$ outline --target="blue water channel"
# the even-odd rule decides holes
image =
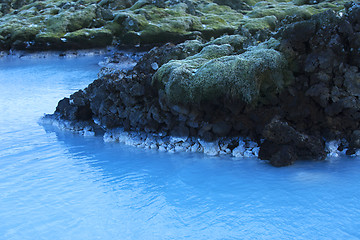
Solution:
[[[85,137],[66,131],[40,125],[38,121],[44,114],[53,112],[59,100],[84,87],[95,79],[100,68],[98,63],[104,56],[66,57],[43,57],[7,57],[0,59],[0,240],[80,239],[88,240],[163,239],[360,239],[360,158],[330,158],[323,162],[300,162],[286,168],[275,168],[262,161],[252,158],[237,159],[229,157],[207,157],[202,154],[184,153],[164,153],[136,148],[116,143],[104,143],[101,137]]]

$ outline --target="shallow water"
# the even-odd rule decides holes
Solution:
[[[208,157],[201,154],[179,153],[172,154],[136,148],[119,144],[104,143],[101,137],[85,137],[51,128],[41,126],[37,123],[42,114],[54,112],[58,100],[85,86],[95,78],[99,68],[97,64],[101,56],[75,58],[14,58],[0,59],[0,239],[161,239],[359,239],[360,199],[360,162],[358,158],[333,158],[323,162],[300,162],[287,168],[275,168],[255,158],[239,159],[227,157]]]

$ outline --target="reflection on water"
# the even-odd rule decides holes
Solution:
[[[0,62],[0,219],[0,239],[355,239],[360,237],[358,232],[360,212],[359,158],[336,158],[323,162],[303,162],[287,168],[274,168],[256,159],[237,159],[225,157],[208,157],[201,154],[180,153],[172,154],[140,149],[113,143],[104,143],[100,137],[84,137],[36,124],[42,114],[52,112],[58,100],[85,86],[94,79],[99,68],[96,64],[100,57],[72,59],[33,59],[5,61]]]

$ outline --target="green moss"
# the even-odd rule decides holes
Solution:
[[[40,26],[31,24],[32,25],[25,25],[19,28],[17,28],[12,31],[11,38],[12,41],[21,40],[19,41],[24,41],[24,42],[33,40],[40,30],[41,29]]]
[[[214,2],[220,5],[226,5],[232,8],[232,9],[239,10],[247,10],[251,7],[248,6],[253,6],[253,5],[262,0],[246,0],[242,1],[236,0],[214,0]]]
[[[16,30],[21,28],[26,22],[22,21],[24,20],[12,19],[8,19],[8,21],[6,21],[6,24],[1,24],[0,32],[0,36],[1,35],[7,38],[11,37],[11,34]]]
[[[67,31],[67,26],[69,23],[69,17],[67,13],[64,12],[54,16],[50,16],[45,22],[46,30],[46,32],[50,32],[55,34],[53,35],[62,35],[66,33]]]
[[[199,53],[192,56],[187,59],[199,59],[201,58],[210,60],[216,58],[218,58],[224,56],[231,55],[233,52],[233,48],[232,46],[228,44],[218,45],[212,44],[214,45],[209,45],[203,48]]]
[[[281,47],[280,44],[281,44],[280,41],[274,38],[270,38],[270,39],[255,46],[252,46],[248,48],[249,50],[266,49],[273,49],[279,51]]]
[[[202,58],[198,59],[194,59],[190,60],[189,59],[181,60],[173,60],[166,64],[161,67],[156,73],[153,78],[153,85],[158,87],[160,89],[165,89],[167,97],[170,101],[179,103],[183,101],[190,101],[190,96],[189,87],[191,83],[193,75],[195,74],[196,70],[210,60]]]
[[[2,36],[4,45],[10,46],[15,42],[20,43],[18,42],[23,42],[25,46],[26,45],[25,41],[26,42],[32,41],[38,33],[42,27],[41,25],[35,24],[30,23],[23,19],[9,18],[6,24],[0,25],[0,35]]]
[[[264,16],[266,17],[258,18],[248,18],[243,20],[243,27],[247,28],[250,32],[250,33],[254,33],[260,30],[268,29],[272,31],[276,29],[275,28],[277,23],[278,22],[276,17],[274,16]]]
[[[225,33],[233,33],[239,26],[243,17],[243,15],[227,6],[220,5],[214,4],[200,5],[200,11],[204,14],[200,19],[203,25],[203,29],[198,29],[203,32],[206,38],[213,36],[218,37]]]
[[[80,29],[90,27],[90,26],[92,22],[96,17],[95,9],[96,11],[96,5],[91,5],[87,7],[83,9],[82,9],[70,14],[68,20],[69,18],[69,23],[67,27],[67,30],[71,32],[71,31],[75,31]]]
[[[203,49],[200,53],[186,59],[171,61],[160,68],[153,77],[153,85],[164,90],[167,98],[171,103],[178,104],[200,103],[204,101],[215,101],[220,98],[225,99],[243,100],[248,103],[253,104],[259,101],[265,101],[268,96],[278,93],[287,83],[286,61],[283,55],[278,51],[271,49],[253,49],[242,54],[229,56],[230,52],[223,49],[229,49],[229,45],[209,45]]]
[[[135,3],[131,8],[131,10],[136,10],[143,7],[144,6],[150,3],[150,1],[148,0],[139,0],[135,2]]]
[[[297,21],[307,19],[314,14],[330,9],[338,11],[344,8],[345,0],[326,0],[316,4],[308,4],[309,0],[273,0],[261,1],[257,0],[231,1],[216,0],[217,4],[212,0],[165,1],[159,0],[154,1],[146,0],[92,0],[71,1],[65,0],[24,0],[18,1],[12,0],[8,3],[2,3],[0,13],[0,36],[2,36],[2,46],[10,46],[16,41],[61,42],[60,38],[66,34],[84,29],[97,29],[103,26],[115,37],[127,44],[177,42],[189,39],[194,39],[199,36],[207,40],[227,34],[233,35],[240,26],[247,29],[252,33],[265,29],[274,30],[278,22],[286,18],[288,23],[293,18]],[[242,49],[242,39],[238,43],[228,42],[236,49]],[[242,17],[246,12],[246,18]]]
[[[296,6],[291,3],[282,3],[272,4],[268,3],[265,5],[255,5],[255,7],[253,11],[247,14],[250,18],[260,18],[268,16],[275,16],[279,21],[283,19],[287,16],[294,16],[294,15],[298,16],[302,19],[308,19],[311,17],[312,13],[312,9],[309,5],[309,7],[300,7]]]
[[[63,41],[61,40],[64,34],[60,34],[51,32],[40,32],[35,36],[35,40],[38,45],[43,46],[53,47],[57,46],[61,46],[63,45]]]
[[[83,29],[65,34],[64,37],[66,39],[66,43],[69,44],[74,47],[79,48],[105,47],[111,44],[113,38],[110,30],[103,28],[99,28],[95,29]]]
[[[128,8],[132,6],[136,0],[101,0],[99,3],[100,7],[101,6],[115,10],[124,9]]]
[[[202,43],[198,40],[189,40],[179,45],[183,48],[183,52],[188,56],[192,56],[198,53],[203,49],[204,45],[203,43]]]
[[[145,16],[132,13],[133,12],[121,12],[115,16],[114,22],[118,23],[121,28],[120,31],[121,33],[125,33],[129,31],[135,31],[137,32],[141,30],[146,26],[148,25],[148,22]]]
[[[229,44],[237,51],[242,49],[243,47],[243,43],[244,43],[246,39],[247,38],[241,35],[225,35],[223,36],[212,40],[205,45],[209,45],[214,44],[216,45]]]
[[[46,42],[54,42],[61,43],[60,37],[61,39],[66,33],[76,31],[81,29],[88,28],[96,17],[96,5],[91,5],[89,6],[77,11],[73,11],[70,9],[59,12],[59,14],[53,15],[48,16],[45,22],[45,27],[43,28],[41,33],[36,36],[36,40],[40,41],[41,43]]]
[[[112,32],[116,32],[120,34],[125,42],[131,42],[129,36],[134,36],[137,31],[141,43],[165,42],[172,41],[179,42],[194,36],[200,31],[206,39],[212,36],[219,36],[225,33],[232,33],[238,28],[242,15],[226,6],[219,6],[209,1],[205,1],[197,5],[198,7],[199,15],[192,15],[187,12],[187,5],[184,3],[173,4],[168,8],[157,7],[149,3],[149,1],[138,1],[130,9],[119,11],[114,21],[119,24],[120,30],[112,27]],[[139,41],[135,37],[134,42]]]
[[[299,2],[301,0],[296,0],[292,1],[284,2],[269,1],[265,1],[257,3],[254,7],[253,11],[250,12],[246,15],[251,18],[260,18],[268,16],[275,16],[279,21],[283,19],[288,16],[295,17],[298,19],[305,20],[309,19],[313,15],[328,10],[340,10],[344,8],[344,2],[340,1],[324,1],[318,4],[310,5],[305,3]]]

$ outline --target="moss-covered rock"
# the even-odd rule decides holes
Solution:
[[[328,10],[340,10],[344,8],[344,1],[325,1],[318,4],[300,4],[296,1],[290,1],[286,2],[278,1],[280,2],[272,1],[262,1],[255,4],[254,9],[247,14],[248,17],[253,18],[261,18],[267,16],[275,16],[279,21],[284,19],[289,16],[291,17],[295,16],[299,19],[305,20],[310,18],[312,15]]]
[[[223,36],[210,41],[206,44],[204,45],[210,45],[214,44],[216,45],[229,44],[233,47],[235,51],[238,51],[243,49],[243,45],[246,39],[247,38],[241,35],[236,34],[234,35],[225,35]]]
[[[178,42],[193,38],[199,34],[206,38],[214,36],[220,36],[225,33],[233,33],[239,26],[242,15],[226,6],[219,6],[209,1],[205,1],[196,5],[196,15],[192,14],[187,4],[183,2],[170,5],[164,8],[149,4],[149,1],[139,1],[130,8],[119,12],[114,21],[116,24],[110,24],[109,27],[115,34],[118,34],[122,41],[127,44],[136,43],[159,43],[171,41]]]
[[[205,59],[209,60],[220,57],[230,55],[233,53],[233,49],[231,45],[227,44],[218,45],[212,44],[213,45],[208,45],[202,49],[199,53],[194,55],[187,58],[188,60],[199,59]]]
[[[63,38],[67,45],[68,44],[74,48],[86,48],[101,47],[105,47],[111,44],[113,37],[110,30],[103,28],[98,28],[96,29],[82,29],[72,32],[65,34]]]
[[[238,0],[225,1],[219,0],[204,0],[200,1],[188,0],[157,0],[153,1],[147,0],[84,0],[80,1],[56,0],[4,0],[0,5],[0,24],[1,48],[25,48],[29,47],[46,48],[66,48],[70,46],[62,41],[64,35],[84,29],[99,29],[103,27],[110,31],[112,35],[122,44],[134,45],[172,42],[176,43],[191,39],[196,39],[200,37],[207,40],[221,36],[225,34],[232,35],[239,29],[246,29],[253,35],[259,31],[267,31],[261,42],[270,36],[269,31],[275,31],[280,24],[308,19],[314,14],[330,9],[338,11],[344,7],[344,0],[327,0],[315,4],[305,0],[269,0],[265,1],[253,0],[242,1]],[[99,47],[103,46],[102,42],[95,41],[89,45],[94,46],[99,43]]]
[[[251,6],[256,5],[254,4],[262,0],[244,0],[246,1],[240,0],[214,0],[214,2],[220,5],[226,5],[232,8],[233,9],[240,11],[241,10],[251,10]]]
[[[289,82],[288,75],[286,68],[287,64],[284,56],[279,52],[273,49],[255,48],[242,54],[236,55],[231,55],[233,48],[229,45],[208,45],[200,53],[182,60],[174,60],[162,66],[156,73],[153,78],[153,84],[159,88],[164,90],[168,101],[174,104],[189,104],[213,101],[220,99],[224,99],[241,100],[251,104],[255,104],[259,101],[266,101],[279,92]]]
[[[275,16],[271,15],[272,16],[268,16],[257,18],[250,18],[244,19],[243,24],[244,22],[243,27],[249,30],[250,33],[254,33],[260,30],[268,29],[272,31],[274,31],[278,22],[277,18]]]
[[[132,6],[136,1],[137,0],[101,0],[99,3],[100,6],[112,9],[113,10],[119,10],[128,8]]]
[[[91,5],[83,9],[75,11],[70,9],[66,11],[63,11],[58,14],[54,16],[49,17],[45,23],[46,25],[46,31],[62,34],[69,32],[75,31],[84,28],[88,28],[96,17],[95,11],[97,6]]]

